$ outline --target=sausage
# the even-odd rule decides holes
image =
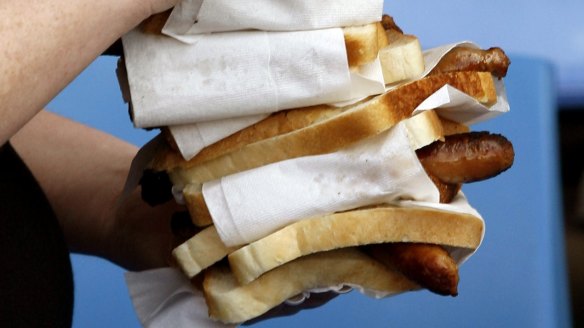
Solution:
[[[458,266],[444,247],[438,245],[421,243],[386,243],[388,244],[369,245],[366,250],[371,256],[388,267],[396,269],[407,277],[421,286],[431,291],[440,295],[458,296],[458,291],[457,287],[459,281]]]
[[[391,30],[396,31],[402,34],[403,34],[403,32],[401,28],[396,24],[394,19],[391,15],[384,14],[382,17],[381,23],[385,31]]]
[[[510,60],[501,48],[497,47],[493,47],[486,50],[472,48],[460,46],[454,48],[444,56],[428,75],[446,73],[456,71],[486,71],[490,72],[495,76],[499,78],[505,77],[510,64]]]
[[[435,177],[445,183],[454,184],[475,182],[493,177],[503,172],[512,166],[514,159],[514,150],[511,142],[501,135],[487,132],[470,132],[446,136],[444,142],[438,141],[416,151],[424,168],[429,175]]]
[[[446,183],[442,181],[435,176],[428,174],[428,175],[434,184],[437,188],[439,192],[439,203],[450,203],[458,193],[461,189],[463,183]]]

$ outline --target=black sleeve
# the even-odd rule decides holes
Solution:
[[[10,145],[0,146],[0,327],[70,327],[72,323],[73,301],[73,280],[69,252],[57,220],[42,190],[25,164]]]

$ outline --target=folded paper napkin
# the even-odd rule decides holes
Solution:
[[[187,160],[191,159],[204,148],[238,131],[256,123],[267,117],[267,114],[259,114],[250,116],[234,118],[212,121],[169,126],[170,132],[182,156]]]
[[[319,1],[309,0],[257,0],[253,1],[241,0],[183,0],[175,6],[163,31],[166,34],[180,38],[185,35],[194,35],[203,33],[220,32],[252,29],[270,31],[312,30],[334,27],[362,25],[381,20],[383,9],[383,0],[323,0]]]
[[[207,307],[202,292],[194,288],[184,274],[177,269],[171,268],[162,268],[140,272],[129,272],[125,274],[126,281],[135,311],[142,326],[148,328],[183,327],[221,328],[234,327],[236,325],[226,325],[209,319]]]
[[[488,108],[477,101],[456,89],[448,85],[441,88],[419,105],[413,112],[414,115],[424,110],[429,110],[436,109],[440,116],[447,119],[470,126],[496,117],[502,114],[509,112],[510,108],[507,97],[505,86],[502,79],[495,79],[495,84],[497,95],[497,102]],[[424,52],[425,70],[421,77],[428,75],[441,59],[445,55],[455,47],[460,46],[475,48],[480,48],[477,44],[467,41],[463,41],[432,48]]]
[[[412,199],[438,203],[440,193],[426,174],[410,144],[407,129],[403,123],[375,137],[362,141],[335,153],[297,158],[276,163],[231,175],[203,184],[203,195],[221,239],[228,247],[250,243],[300,219],[374,204],[391,202],[401,199]]]
[[[186,327],[218,328],[235,327],[234,325],[227,325],[214,321],[208,317],[206,304],[202,292],[194,288],[182,272],[174,268],[163,268],[138,272],[127,272],[125,276],[131,299],[140,322],[145,328]],[[301,305],[312,293],[329,292],[345,293],[354,289],[359,292],[370,297],[379,298],[390,296],[386,293],[373,290],[369,290],[357,285],[344,286],[340,285],[321,288],[305,292],[286,301],[289,306]],[[399,206],[422,206],[441,209],[448,211],[470,214],[482,219],[478,212],[469,205],[464,195],[460,193],[451,204],[441,204],[405,201],[400,202]],[[453,258],[460,265],[466,261],[475,251],[461,248],[450,250]]]
[[[257,0],[252,2],[244,0],[215,0],[211,1],[199,0],[183,0],[175,6],[163,30],[165,34],[179,38],[185,35],[193,35],[205,33],[246,30],[251,29],[269,31],[288,31],[311,30],[334,27],[362,25],[380,21],[383,10],[383,0],[324,0],[320,1],[306,0]]]

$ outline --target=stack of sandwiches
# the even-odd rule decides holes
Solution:
[[[514,155],[511,143],[504,136],[471,130],[463,108],[460,114],[444,114],[438,109],[419,110],[438,91],[451,87],[466,97],[465,101],[488,111],[501,100],[501,84],[510,61],[499,48],[483,50],[465,44],[449,47],[431,65],[416,36],[404,33],[389,16],[380,14],[378,19],[366,24],[341,27],[346,53],[347,71],[356,72],[368,66],[379,66],[383,87],[355,98],[282,109],[260,115],[245,126],[196,149],[187,149],[174,123],[159,127],[161,140],[148,162],[141,181],[143,199],[153,205],[175,200],[186,206],[191,226],[179,233],[183,240],[173,251],[174,263],[204,294],[210,318],[226,323],[240,323],[260,317],[283,302],[302,301],[310,292],[352,288],[374,297],[383,297],[424,288],[441,295],[458,295],[458,267],[474,253],[481,243],[484,233],[484,220],[469,204],[461,190],[463,184],[491,178],[511,167]],[[135,32],[146,38],[172,38],[161,32],[169,20],[167,13],[150,18]],[[128,70],[129,96],[134,118],[138,117],[137,95],[131,87],[140,75]],[[127,65],[136,46],[125,42]]]

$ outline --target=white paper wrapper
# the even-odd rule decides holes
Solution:
[[[495,79],[495,84],[497,92],[497,102],[489,108],[486,107],[474,99],[454,88],[447,85],[440,89],[416,108],[414,114],[424,110],[436,109],[439,115],[450,120],[468,125],[472,125],[478,123],[494,118],[502,114],[507,113],[510,109],[503,80]],[[473,42],[464,41],[462,42],[454,43],[430,49],[424,52],[425,65],[426,67],[422,77],[427,75],[438,63],[444,55],[457,46],[462,46],[476,48],[481,48]]]
[[[187,161],[200,152],[203,148],[259,121],[267,116],[267,114],[260,114],[258,115],[231,118],[219,120],[189,124],[178,125],[169,127],[181,154]],[[361,98],[362,94],[376,94],[384,92],[383,78],[380,61],[377,59],[370,63],[359,67],[358,70],[350,72],[351,87],[351,91],[348,98]]]
[[[237,174],[227,176],[203,185],[203,195],[217,231],[227,247],[250,243],[300,219],[374,204],[391,202],[400,199],[413,199],[431,202],[439,202],[439,191],[426,174],[410,144],[407,130],[404,124],[400,124],[374,138],[365,140],[343,150],[329,154],[303,157],[275,163]]]
[[[175,6],[162,32],[180,38],[185,35],[194,35],[204,33],[232,31],[253,29],[269,31],[288,31],[321,29],[326,28],[362,25],[381,20],[383,9],[383,0],[325,0],[321,1],[305,0],[257,0],[253,1],[239,0],[183,0]]]
[[[213,321],[208,317],[207,308],[202,292],[193,287],[183,273],[176,269],[168,268],[163,268],[141,272],[127,272],[125,278],[136,313],[143,327],[150,328],[183,327],[220,328],[235,327],[237,325],[227,325]]]
[[[265,118],[267,115],[262,114],[250,116],[213,121],[170,126],[169,129],[182,156],[187,160],[192,158],[205,147],[214,143],[224,138]]]
[[[376,90],[356,86],[349,69],[342,29],[321,30],[294,32],[271,32],[255,31],[222,33],[198,36],[195,44],[187,45],[170,38],[154,35],[147,35],[137,30],[133,30],[123,37],[125,55],[135,126],[140,127],[154,127],[176,125],[271,113],[279,110],[347,100],[351,97],[380,93],[384,90],[382,79],[378,81]]]

